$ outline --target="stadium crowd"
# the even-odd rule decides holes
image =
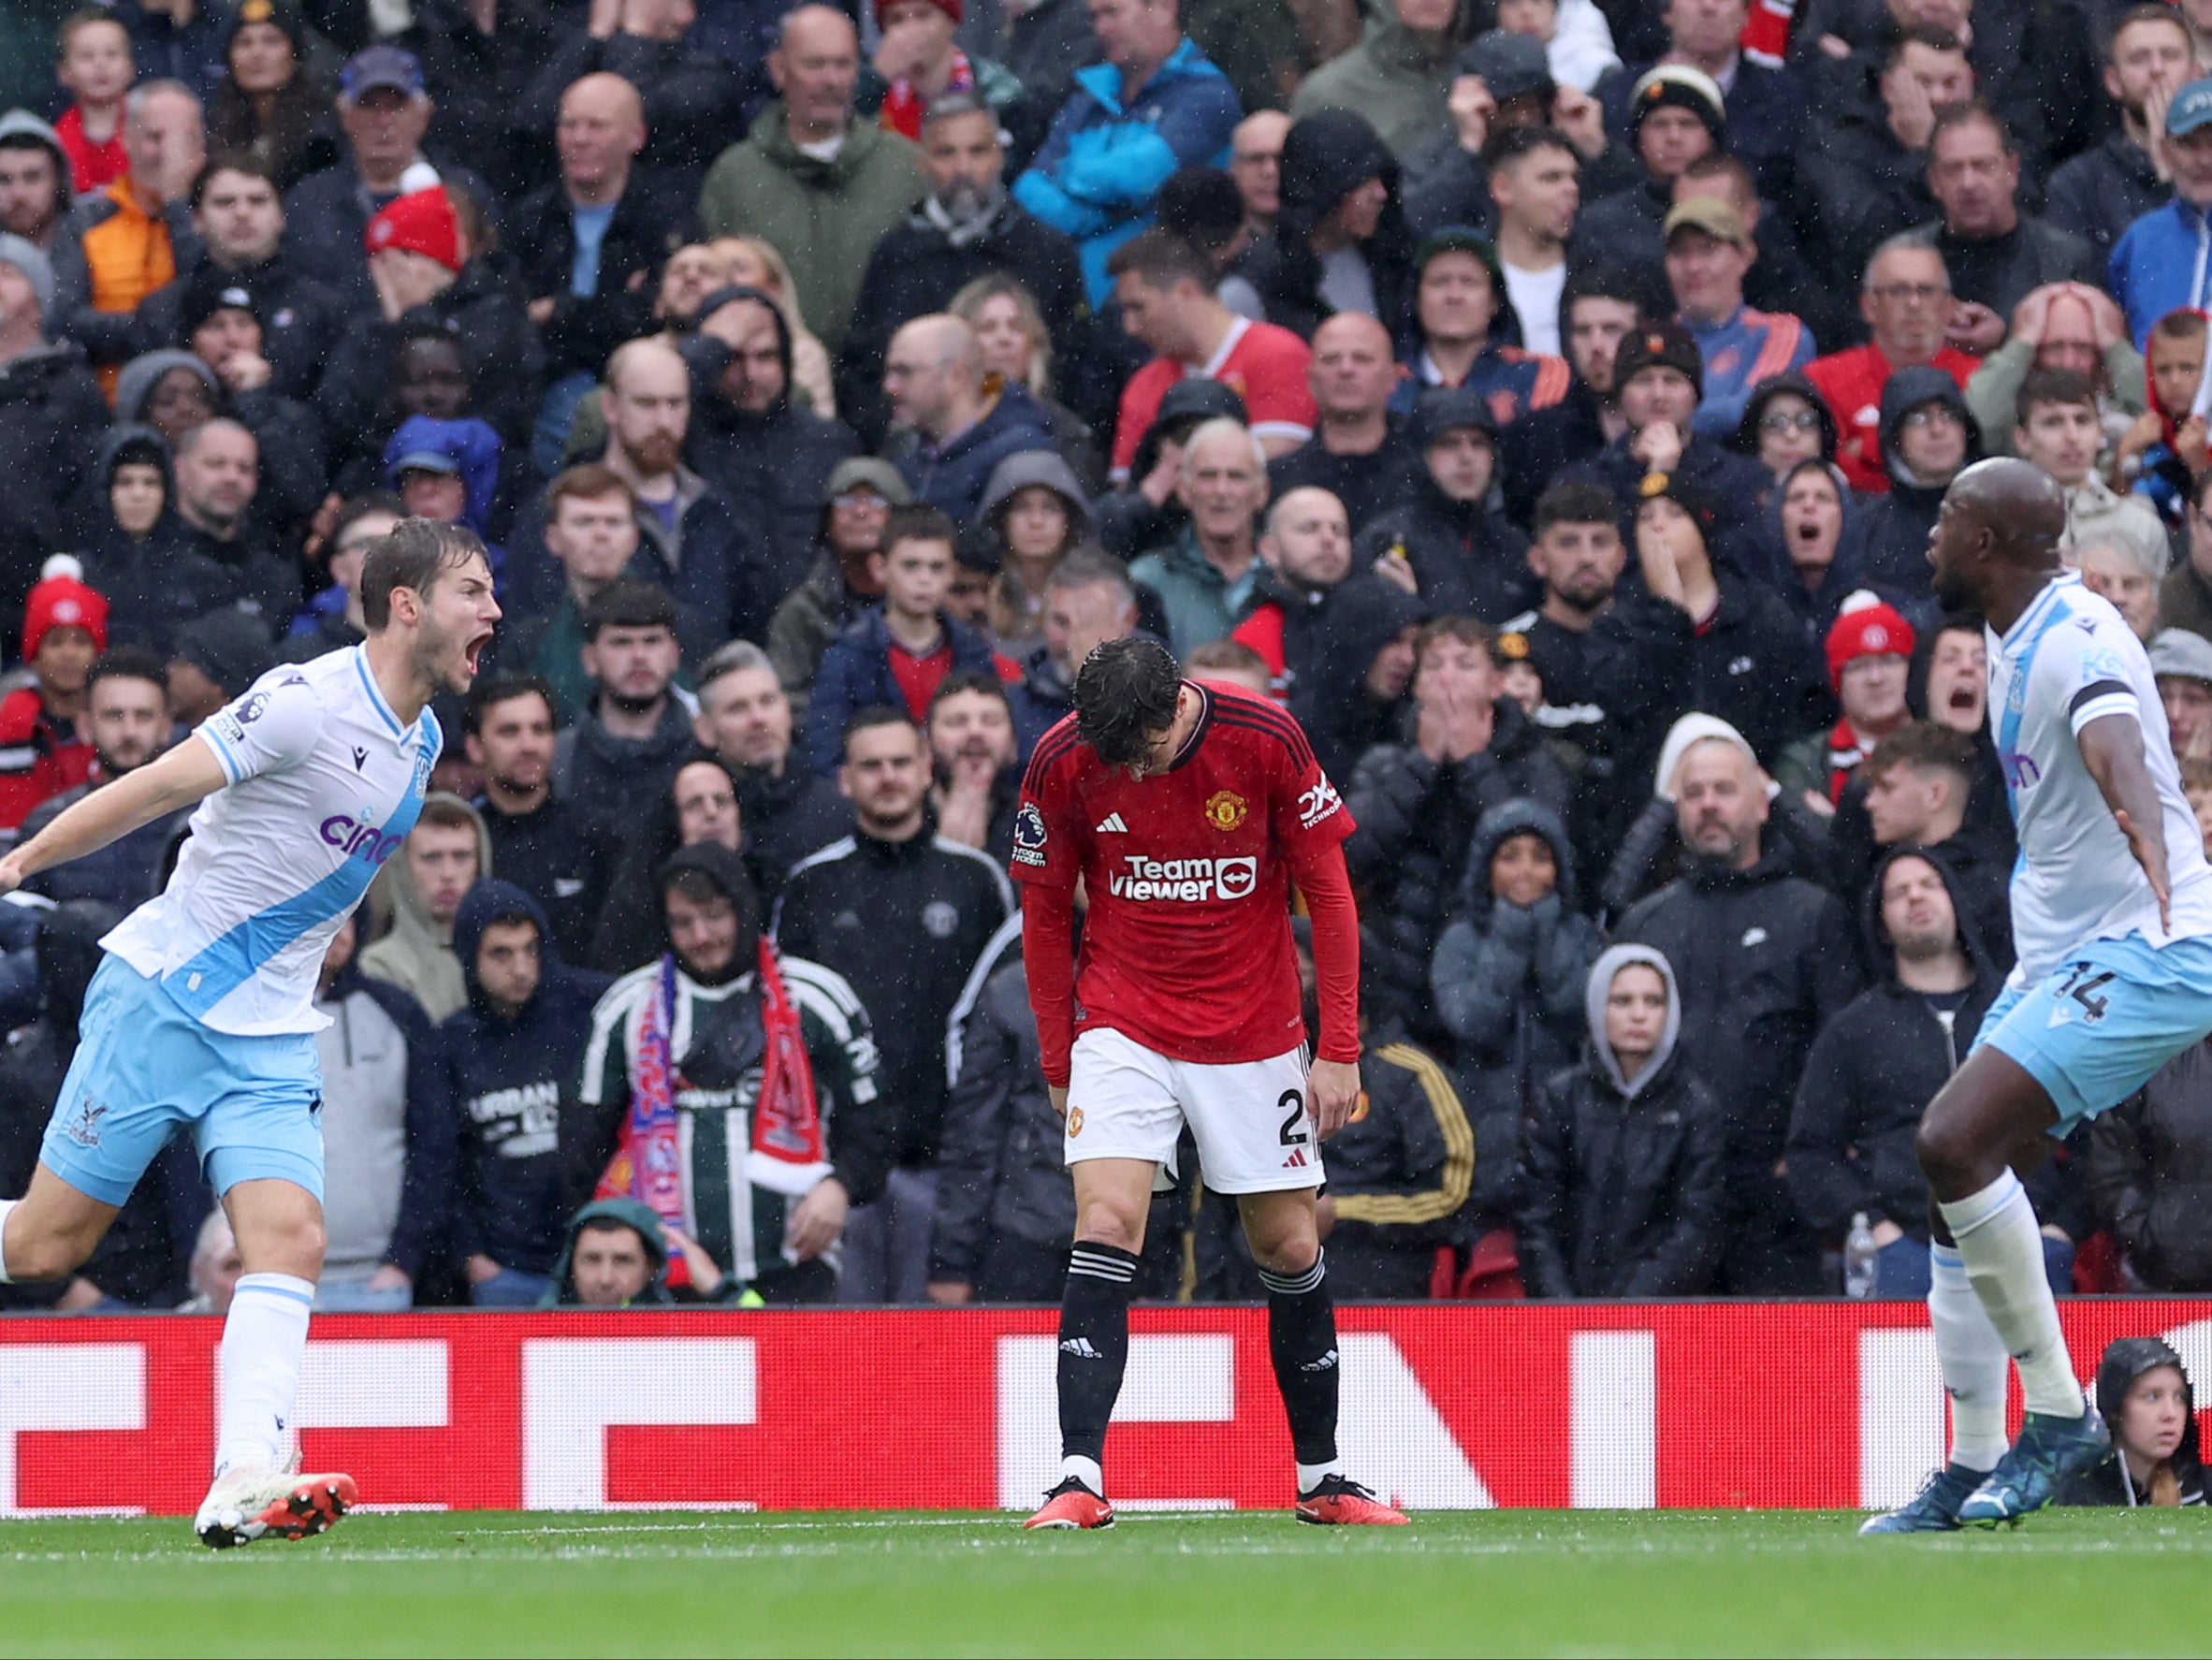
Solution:
[[[1924,548],[1945,485],[1980,456],[2016,453],[2065,487],[2073,559],[2147,641],[2190,795],[2212,835],[2212,469],[2207,468],[2212,4],[2058,0],[874,0],[858,11],[767,0],[114,0],[60,23],[51,100],[0,120],[0,626],[13,666],[0,714],[0,829],[13,837],[162,751],[272,668],[358,644],[364,549],[407,514],[464,522],[492,547],[505,619],[420,816],[327,958],[320,998],[329,1245],[322,1305],[1058,1300],[1074,1209],[1027,1000],[1008,866],[1023,767],[1094,645],[1143,631],[1206,679],[1281,698],[1302,723],[1355,818],[1368,1112],[1326,1149],[1328,1253],[1340,1297],[1828,1294],[1855,1221],[1870,1231],[1876,1295],[1926,1293],[1927,1198],[1913,1131],[2009,969],[2007,789],[1987,728],[1984,630],[1932,596]],[[2212,1289],[2212,1051],[2196,1049],[2060,1150],[2032,1187],[2060,1288]],[[107,927],[156,889],[184,827],[157,822],[0,909],[0,1191],[23,1190]],[[236,1252],[181,1141],[75,1280],[0,1289],[9,1308],[222,1307]],[[1186,1175],[1155,1208],[1143,1294],[1248,1299],[1259,1284],[1229,1210]]]

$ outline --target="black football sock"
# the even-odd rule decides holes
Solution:
[[[1138,1257],[1108,1245],[1079,1241],[1071,1249],[1062,1304],[1056,1369],[1059,1420],[1065,1461],[1086,1461],[1062,1473],[1078,1475],[1102,1495],[1102,1451],[1110,1418],[1121,1388],[1128,1354],[1128,1314]]]
[[[1339,1360],[1332,1295],[1325,1282],[1325,1261],[1320,1257],[1303,1273],[1283,1274],[1261,1269],[1259,1275],[1268,1294],[1270,1349],[1291,1434],[1302,1494],[1323,1476],[1339,1469],[1336,1437],[1339,1398]]]

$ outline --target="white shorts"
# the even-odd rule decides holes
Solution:
[[[1069,1111],[1064,1135],[1066,1163],[1110,1158],[1149,1160],[1172,1174],[1180,1129],[1187,1122],[1196,1141],[1206,1187],[1230,1194],[1317,1187],[1325,1180],[1306,1095],[1307,1057],[1303,1046],[1262,1061],[1211,1065],[1171,1059],[1113,1029],[1094,1028],[1080,1035],[1072,1044]]]

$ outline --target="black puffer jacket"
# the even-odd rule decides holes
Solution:
[[[1813,1038],[1857,993],[1863,981],[1851,922],[1836,896],[1786,873],[1783,860],[1770,853],[1747,871],[1703,861],[1630,910],[1615,938],[1650,945],[1666,954],[1681,989],[1682,1045],[1696,1072],[1708,1082],[1721,1106],[1732,1164],[1767,1172],[1782,1155],[1795,1089]]]
[[[2087,1174],[2098,1216],[2125,1251],[2130,1267],[2146,1287],[2161,1291],[2194,1294],[2212,1289],[2212,1041],[2180,1053],[2134,1095],[2091,1123]]]
[[[1577,907],[1573,850],[1558,817],[1532,801],[1513,800],[1489,810],[1477,825],[1455,911],[1436,948],[1430,979],[1437,1018],[1458,1042],[1457,1064],[1478,1149],[1474,1209],[1491,1221],[1502,1220],[1508,1205],[1521,1129],[1535,1083],[1572,1061],[1585,1035],[1584,992],[1588,972],[1603,947],[1597,928]],[[1550,848],[1560,872],[1558,887],[1532,907],[1521,907],[1492,896],[1488,870],[1499,848],[1511,837],[1535,833]]]
[[[55,342],[39,346],[0,365],[0,455],[7,457],[10,487],[0,494],[0,633],[11,638],[17,632],[22,604],[47,556],[70,546],[65,507],[83,478],[109,415],[108,406],[80,348],[72,344]]]
[[[755,414],[737,409],[718,388],[730,354],[720,341],[702,334],[688,338],[681,348],[692,373],[692,412],[684,459],[738,508],[762,560],[761,596],[769,610],[804,579],[811,559],[831,473],[838,462],[860,453],[859,442],[848,426],[795,406],[790,398],[792,342],[782,312],[759,290],[736,289],[707,297],[711,304],[734,293],[756,299],[773,315],[785,371],[786,394],[765,412]]]
[[[1036,1022],[1020,957],[1020,923],[1017,917],[1005,924],[982,954],[960,1004],[954,1007],[947,1057],[951,1085],[939,1152],[936,1211],[931,1233],[929,1279],[974,1284],[997,1235],[1041,1248],[1063,1247],[1073,1236],[1076,1205],[1063,1155],[1063,1126],[1051,1105],[1041,1070]]]
[[[604,230],[599,252],[595,292],[584,296],[571,292],[572,273],[576,249],[574,211],[564,184],[552,183],[526,197],[510,211],[508,243],[516,249],[525,294],[552,300],[551,314],[541,327],[548,381],[580,371],[598,376],[617,345],[650,333],[662,267],[669,255],[698,234],[691,196],[664,175],[642,166],[634,168]]]
[[[1695,1296],[1707,1289],[1719,1258],[1724,1184],[1724,1129],[1714,1098],[1687,1064],[1679,1045],[1681,1008],[1666,961],[1658,952],[1616,946],[1592,968],[1586,996],[1587,1050],[1580,1063],[1555,1073],[1539,1087],[1526,1126],[1517,1187],[1521,1276],[1532,1299]],[[1605,1034],[1604,1000],[1619,969],[1638,962],[1656,968],[1668,984],[1669,1014],[1658,1048],[1634,1082],[1625,1079]]]
[[[1399,200],[1399,164],[1365,117],[1345,109],[1325,109],[1299,118],[1285,139],[1281,160],[1280,207],[1273,229],[1244,255],[1234,269],[1253,284],[1265,308],[1267,320],[1309,338],[1336,310],[1322,294],[1323,264],[1309,243],[1311,234],[1346,195],[1369,180],[1381,178],[1389,193],[1376,230],[1358,249],[1369,267],[1379,318],[1395,339],[1406,328],[1411,239]]]
[[[1495,625],[1536,605],[1543,592],[1527,563],[1528,538],[1485,501],[1459,502],[1445,495],[1424,466],[1415,465],[1409,487],[1398,493],[1399,504],[1372,518],[1361,532],[1354,552],[1354,568],[1365,570],[1390,550],[1400,550],[1413,570],[1421,602],[1433,615],[1466,615]]]
[[[1571,776],[1537,729],[1510,699],[1499,699],[1491,747],[1454,764],[1433,762],[1411,740],[1372,748],[1355,768],[1346,802],[1358,827],[1345,844],[1348,867],[1362,895],[1362,952],[1372,972],[1370,998],[1375,1018],[1395,1020],[1425,1044],[1443,1048],[1451,1041],[1433,1008],[1429,986],[1430,963],[1452,898],[1460,890],[1477,827],[1488,810],[1516,797],[1530,799],[1555,816],[1564,814],[1572,790]]]
[[[1861,915],[1874,980],[1822,1029],[1808,1055],[1791,1114],[1785,1151],[1789,1189],[1811,1230],[1838,1238],[1848,1230],[1855,1212],[1895,1223],[1916,1240],[1927,1236],[1928,1191],[1914,1147],[1922,1113],[1965,1056],[1983,1018],[2001,986],[2001,974],[1984,949],[1967,896],[1945,861],[1938,853],[1897,852],[1880,861]],[[1895,974],[1895,952],[1880,916],[1880,885],[1890,865],[1905,855],[1923,859],[1940,873],[1951,896],[1973,980],[1947,1023],[1927,997],[1900,983]]]

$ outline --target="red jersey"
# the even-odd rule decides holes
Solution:
[[[1311,438],[1317,415],[1309,383],[1310,349],[1297,334],[1281,327],[1237,317],[1210,362],[1197,366],[1164,357],[1152,359],[1130,379],[1120,400],[1112,461],[1116,477],[1126,476],[1169,388],[1189,375],[1217,381],[1234,390],[1244,402],[1249,429],[1260,439],[1286,438],[1301,444]]]
[[[95,761],[93,745],[48,714],[36,686],[25,686],[11,692],[0,703],[0,829],[14,831],[41,802],[89,780]]]
[[[1803,371],[1827,403],[1841,431],[1837,460],[1853,489],[1885,494],[1892,482],[1880,450],[1880,406],[1882,393],[1894,369],[1877,344],[1871,343],[1817,357]],[[1945,345],[1930,361],[1931,366],[1948,372],[1963,390],[1981,360]]]
[[[1294,873],[1315,905],[1317,963],[1324,968],[1322,1058],[1356,1061],[1357,929],[1338,848],[1355,826],[1296,721],[1273,703],[1236,688],[1190,683],[1203,702],[1197,730],[1171,768],[1141,781],[1101,762],[1067,716],[1041,739],[1026,774],[1014,833],[1011,875],[1034,890],[1029,908],[1065,907],[1079,876],[1089,897],[1070,997],[1065,969],[1026,952],[1047,1080],[1065,1083],[1073,1036],[1091,1027],[1113,1028],[1167,1057],[1218,1065],[1268,1059],[1299,1046],[1305,1033],[1289,919]],[[1347,939],[1324,941],[1320,897],[1341,895]]]
[[[121,138],[121,118],[107,142],[95,143],[85,134],[80,109],[73,103],[53,124],[56,134],[70,164],[72,194],[80,195],[103,189],[128,173],[128,154]]]

